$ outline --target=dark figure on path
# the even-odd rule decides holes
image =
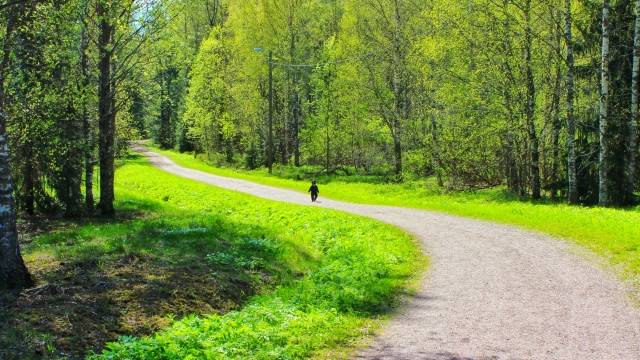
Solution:
[[[312,202],[315,202],[318,196],[319,190],[315,180],[313,180],[310,189],[307,191],[311,193],[311,198]]]

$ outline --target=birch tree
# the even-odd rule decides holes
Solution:
[[[16,225],[17,220],[13,192],[6,127],[6,120],[3,109],[4,97],[4,86],[2,78],[0,74],[0,290],[26,287],[32,284],[30,275],[21,256]]]
[[[0,8],[0,15],[6,16],[6,27],[2,41],[2,56],[0,66],[0,290],[26,287],[32,284],[31,276],[28,271],[21,256],[16,223],[17,223],[16,209],[14,200],[7,132],[7,123],[5,113],[5,89],[6,71],[9,64],[11,54],[11,39],[19,17],[16,8],[7,7]]]
[[[610,0],[604,0],[603,4],[602,19],[602,34],[601,57],[601,82],[599,122],[599,138],[600,142],[599,153],[599,194],[598,201],[600,206],[608,206],[608,178],[607,174],[608,170],[608,140],[607,133],[608,111],[609,71],[609,20]]]
[[[640,84],[640,0],[636,0],[635,5],[635,24],[633,54],[631,97],[631,115],[629,121],[629,129],[627,174],[626,195],[629,202],[633,202],[634,198],[634,187],[637,147],[637,122],[638,100],[638,87]]]
[[[571,0],[564,0],[564,32],[565,42],[566,64],[567,68],[566,73],[566,114],[567,136],[567,166],[568,188],[568,202],[575,205],[578,201],[576,164],[575,133],[574,104],[574,61],[573,48],[572,25],[572,19]]]
[[[539,161],[539,142],[535,125],[535,108],[536,104],[535,85],[532,64],[532,53],[531,4],[531,0],[525,0],[523,11],[525,19],[524,49],[525,55],[525,66],[526,102],[525,113],[529,139],[530,164],[531,172],[531,183],[532,197],[535,199],[540,199],[541,195],[540,172]]]

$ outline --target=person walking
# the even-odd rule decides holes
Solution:
[[[319,190],[315,180],[312,180],[312,184],[308,191],[309,192],[311,193],[311,198],[312,202],[315,202],[318,196]]]

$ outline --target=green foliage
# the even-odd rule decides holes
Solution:
[[[230,90],[228,84],[228,76],[226,66],[229,56],[226,42],[220,29],[216,28],[212,32],[212,36],[205,40],[199,53],[194,63],[194,75],[191,80],[190,91],[186,101],[187,107],[183,120],[186,125],[187,135],[201,145],[201,151],[210,154],[224,153],[233,154],[233,140],[237,135],[235,124],[230,120],[229,106]]]
[[[176,322],[166,330],[147,338],[122,337],[118,342],[109,345],[110,351],[91,357],[97,359],[271,358],[298,358],[345,346],[363,334],[362,329],[373,324],[373,319],[394,304],[395,299],[424,264],[417,246],[410,237],[395,228],[373,220],[330,210],[293,205],[282,206],[277,203],[179,178],[152,168],[145,161],[138,158],[119,168],[117,174],[117,189],[121,208],[133,207],[167,211],[174,216],[158,218],[151,223],[141,222],[134,226],[141,235],[152,231],[152,237],[131,235],[132,226],[112,227],[106,241],[87,243],[83,250],[67,254],[71,259],[91,254],[91,246],[101,248],[100,253],[109,253],[114,246],[133,246],[125,240],[135,237],[136,250],[158,255],[184,247],[190,251],[207,252],[206,260],[211,266],[254,271],[269,269],[281,277],[280,284],[273,292],[253,298],[244,309],[223,315],[192,316]],[[38,247],[74,237],[54,235],[40,238]],[[225,248],[207,246],[206,238],[223,238],[229,245]],[[82,231],[103,232],[107,229],[88,229],[78,232],[78,239],[84,238]]]
[[[243,164],[244,168],[249,170],[253,170],[259,167],[264,162],[258,148],[255,143],[251,143],[245,154],[243,158]]]
[[[195,115],[185,119],[185,127],[192,129],[197,151],[209,153],[230,150],[248,153],[248,144],[258,143],[263,154],[266,146],[267,89],[266,66],[251,49],[259,46],[275,53],[273,76],[275,161],[282,164],[322,166],[328,175],[348,166],[363,174],[383,168],[398,180],[435,175],[449,189],[477,189],[507,184],[522,196],[542,185],[553,196],[566,196],[567,174],[567,139],[563,130],[566,62],[564,58],[563,1],[495,2],[447,0],[435,3],[419,0],[403,2],[349,1],[261,2],[238,1],[228,7],[228,18],[202,48],[199,57],[208,67],[195,67],[190,75],[198,82],[197,92],[202,92],[201,79],[209,79],[211,95],[187,104],[187,111]],[[579,195],[582,203],[592,204],[597,197],[598,135],[594,104],[598,104],[599,4],[573,3],[576,86],[575,114],[578,128]],[[615,6],[612,15],[616,51],[612,104],[618,119],[628,118],[632,30],[632,7],[623,2]],[[610,161],[616,164],[610,171],[612,200],[618,204],[633,202],[624,192],[625,141],[615,141]],[[617,122],[609,129],[625,140],[628,136],[627,123]],[[214,54],[209,49],[213,43],[218,44]]]
[[[8,130],[12,155],[13,174],[18,189],[16,196],[18,207],[31,214],[36,210],[50,212],[61,210],[68,216],[75,216],[81,213],[81,201],[80,182],[84,149],[78,129],[82,129],[81,116],[83,102],[88,89],[77,81],[78,70],[76,66],[78,59],[76,44],[79,28],[78,23],[66,21],[79,16],[77,4],[72,1],[57,3],[44,1],[36,7],[12,8],[1,16],[16,17],[11,23],[13,34],[4,48],[13,51],[6,54],[5,63],[10,68],[2,69],[3,93],[3,111],[8,119]],[[13,49],[13,43],[24,45]]]

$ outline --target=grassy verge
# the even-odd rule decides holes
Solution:
[[[325,177],[319,183],[320,195],[326,197],[350,202],[408,207],[439,211],[462,216],[516,225],[525,228],[572,240],[607,258],[612,264],[621,266],[629,277],[640,277],[640,207],[628,209],[609,209],[574,206],[544,200],[537,202],[523,202],[499,189],[495,189],[472,192],[447,193],[422,181],[416,181],[399,184],[372,183],[368,180],[360,181],[343,177]],[[153,149],[169,157],[180,165],[219,175],[245,179],[268,185],[298,190],[304,192],[308,189],[308,182],[270,176],[264,170],[248,171],[214,168],[186,154],[181,154],[171,151],[161,151]]]
[[[353,343],[375,330],[378,320],[395,302],[399,293],[405,291],[425,264],[418,247],[409,236],[398,229],[372,220],[331,210],[281,204],[183,179],[155,169],[138,155],[133,155],[116,173],[117,212],[131,215],[115,223],[81,223],[68,225],[62,230],[38,237],[24,244],[24,254],[29,267],[36,272],[41,282],[39,287],[17,294],[7,294],[0,311],[1,325],[0,358],[10,359],[80,357],[82,344],[98,352],[118,335],[127,334],[108,346],[108,351],[90,358],[121,359],[253,358],[258,359],[314,357],[339,357],[351,350]]]

